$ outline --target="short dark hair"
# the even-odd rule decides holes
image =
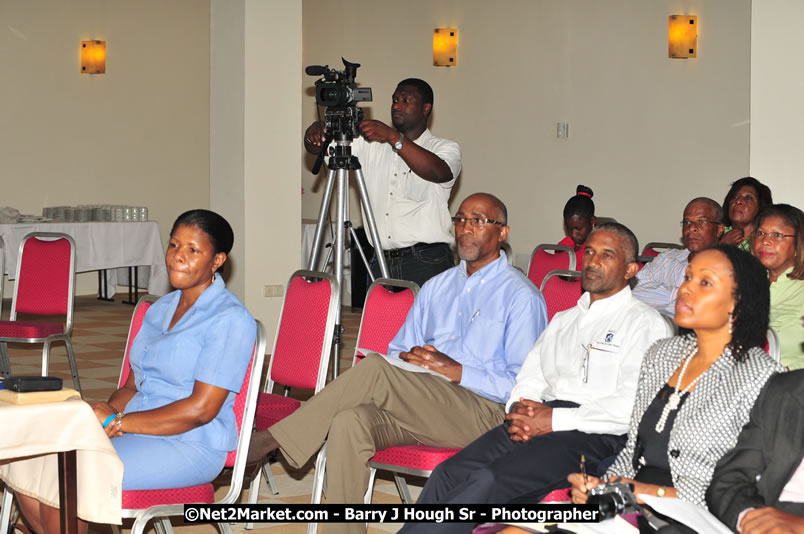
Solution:
[[[234,240],[234,236],[232,228],[226,219],[213,211],[202,209],[193,209],[185,212],[178,216],[171,229],[170,233],[171,237],[179,226],[196,226],[202,230],[208,237],[216,254],[222,252],[228,255],[232,248]]]
[[[770,294],[766,269],[756,257],[732,245],[720,244],[705,250],[716,250],[724,254],[732,266],[735,285],[735,306],[733,314],[732,337],[728,345],[734,358],[738,361],[742,361],[747,357],[749,349],[753,347],[763,347],[767,340],[767,333],[769,324]]]
[[[714,222],[722,223],[724,214],[723,213],[723,207],[719,203],[712,199],[708,197],[697,197],[688,202],[688,203],[685,207],[684,212],[691,206],[696,203],[704,203],[712,207],[715,211],[715,221],[709,221]]]
[[[770,188],[760,182],[755,178],[748,176],[739,179],[733,182],[723,202],[723,210],[724,212],[723,223],[728,226],[733,225],[729,215],[730,205],[736,195],[737,192],[741,187],[748,186],[752,187],[757,193],[758,199],[758,209],[761,210],[766,207],[773,204],[772,195]]]
[[[590,220],[595,214],[595,205],[592,199],[594,194],[591,188],[583,185],[578,185],[576,189],[576,194],[567,201],[563,210],[563,215],[564,219],[574,216],[582,217]]]
[[[598,225],[594,228],[589,236],[600,231],[608,231],[618,236],[622,239],[624,246],[624,253],[626,263],[636,262],[636,259],[639,249],[638,239],[631,230],[621,223],[615,222],[609,222]]]
[[[398,83],[397,87],[404,86],[411,86],[417,89],[422,98],[423,103],[429,103],[432,107],[434,100],[434,96],[432,88],[426,81],[416,78],[407,78]]]
[[[799,280],[804,280],[804,235],[802,235],[802,228],[804,225],[804,212],[794,206],[787,204],[773,204],[761,210],[757,217],[755,232],[765,219],[772,216],[776,216],[782,218],[786,224],[794,228],[795,232],[795,247],[796,255],[792,272],[787,275],[790,279]]]

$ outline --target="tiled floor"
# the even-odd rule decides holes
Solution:
[[[85,400],[106,400],[116,386],[133,306],[123,304],[103,302],[89,296],[79,296],[75,301],[73,341],[81,384]],[[283,462],[280,454],[280,461],[271,465],[281,494],[273,496],[264,482],[259,499],[260,503],[310,503],[313,473],[312,461],[303,469],[296,471]],[[12,345],[8,348],[13,373],[20,375],[38,375],[41,370],[41,346]],[[341,352],[341,372],[348,372],[356,340],[360,316],[347,308],[343,313],[343,323],[345,330]],[[395,486],[389,475],[378,474],[373,499],[374,503],[400,503]],[[62,344],[51,351],[50,374],[62,377],[67,385],[72,383],[65,351]],[[258,524],[252,532],[277,534],[282,533],[294,534],[306,532],[306,524]],[[178,531],[188,533],[212,533],[217,531],[212,525],[186,526],[173,522]],[[396,532],[401,524],[371,524],[369,533]],[[409,485],[414,499],[418,496],[423,480],[409,477]],[[109,529],[98,525],[89,529],[93,533],[108,533]],[[277,325],[266,325],[271,342]],[[10,303],[7,299],[3,306],[3,317],[7,318]],[[243,532],[243,525],[233,525],[233,531]],[[221,497],[228,490],[225,486],[217,489]]]

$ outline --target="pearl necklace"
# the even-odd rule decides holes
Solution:
[[[675,390],[669,397],[664,407],[658,422],[655,427],[656,433],[661,433],[664,429],[667,419],[670,413],[678,408],[683,394],[688,393],[701,377],[703,373],[699,374],[687,387],[682,390],[680,386],[688,365],[692,358],[697,354],[698,349],[697,345],[685,360],[678,377]]]

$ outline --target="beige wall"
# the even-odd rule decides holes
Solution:
[[[302,36],[302,8],[298,0],[245,0],[245,15],[244,48],[245,52],[244,135],[244,222],[245,304],[253,315],[265,323],[271,343],[275,331],[282,300],[278,297],[264,297],[265,285],[286,285],[292,272],[299,269],[301,205],[298,176],[302,147],[300,141],[302,133],[299,122],[302,94],[300,75]]]
[[[432,128],[435,134],[457,140],[464,150],[463,171],[450,209],[455,210],[460,199],[480,189],[499,195],[509,206],[512,229],[510,240],[516,253],[527,252],[540,242],[556,242],[562,235],[561,210],[579,182],[593,187],[599,215],[613,216],[633,228],[642,242],[676,240],[680,235],[678,223],[684,205],[692,196],[707,195],[721,201],[731,180],[748,172],[749,114],[750,0],[625,0],[598,2],[590,0],[412,1],[403,4],[372,0],[329,1],[305,0],[303,63],[341,65],[340,56],[362,64],[357,81],[374,89],[374,102],[368,107],[370,117],[389,122],[390,95],[397,81],[408,76],[424,77],[434,87],[435,99]],[[700,26],[698,60],[667,59],[667,21],[670,14],[697,14]],[[435,27],[459,28],[458,66],[453,68],[432,67],[431,36]],[[320,203],[307,157],[302,173],[304,217],[315,217]],[[303,84],[308,89],[302,109],[303,127],[316,118],[311,78],[305,77]],[[556,139],[556,122],[569,122],[570,139]]]
[[[804,71],[800,66],[800,58],[804,56],[804,38],[801,31],[804,18],[804,3],[799,0],[754,0],[752,6],[751,81],[751,137],[750,164],[751,174],[771,187],[775,201],[789,203],[804,209],[804,189],[801,184],[804,173],[804,107],[801,102],[804,91]]]
[[[0,73],[0,175],[4,190],[0,204],[16,207],[24,213],[40,214],[43,206],[90,203],[148,205],[151,218],[158,221],[164,238],[176,216],[185,209],[209,206],[209,2],[194,0],[115,2],[100,0],[34,0],[0,2]],[[107,40],[107,71],[105,75],[79,74],[79,41],[90,39]],[[79,279],[78,293],[93,293],[97,288],[97,276],[90,272]]]
[[[210,5],[210,208],[225,217],[232,226],[235,236],[235,242],[224,270],[227,287],[241,299],[245,301],[245,260],[244,167],[245,75],[244,54],[245,0],[211,0]]]

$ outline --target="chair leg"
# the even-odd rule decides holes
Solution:
[[[270,488],[273,495],[278,495],[279,493],[278,487],[274,476],[271,469],[270,460],[269,460],[262,466],[262,471],[268,483]]]
[[[44,343],[43,348],[42,363],[41,376],[48,376],[49,363],[50,347],[50,343],[48,339]]]
[[[325,482],[326,452],[327,443],[325,443],[322,447],[317,456],[315,464],[315,470],[312,493],[311,504],[321,504]],[[316,534],[317,530],[317,523],[309,521],[307,529],[307,534]]]
[[[65,342],[68,358],[70,364],[73,382],[75,388],[83,398],[75,357],[70,337],[65,338]]]
[[[394,477],[397,487],[399,494],[404,504],[413,504],[413,503],[408,487],[404,478],[402,475],[395,473]]]
[[[3,342],[0,342],[0,376],[5,377],[9,376],[11,372],[10,368],[10,364],[7,347],[7,343]]]
[[[161,518],[154,518],[154,528],[157,534],[173,534],[172,524],[168,517],[163,517]]]
[[[0,533],[5,533],[9,532],[13,494],[8,488],[4,488],[3,492],[2,501],[0,505]]]
[[[223,533],[224,534],[232,534],[232,531],[229,523],[227,522],[223,522],[225,523],[218,523],[218,526]]]
[[[364,504],[368,505],[371,504],[373,493],[376,474],[376,468],[370,468],[370,473],[368,485],[367,490],[364,496]]]

